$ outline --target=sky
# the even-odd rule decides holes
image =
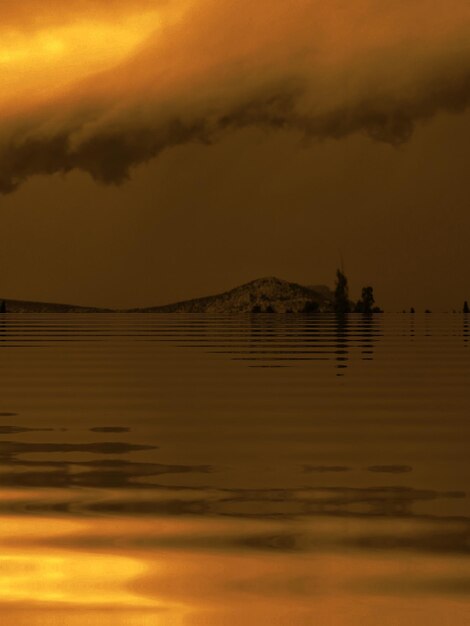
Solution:
[[[0,4],[0,297],[115,307],[150,306],[222,291],[256,278],[273,275],[304,284],[332,284],[342,258],[354,298],[363,285],[373,284],[377,300],[387,311],[406,308],[459,309],[470,296],[470,198],[468,176],[470,158],[470,2],[464,0],[133,0],[7,0]]]

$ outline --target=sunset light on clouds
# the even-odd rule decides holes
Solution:
[[[0,4],[0,193],[13,204],[24,203],[18,192],[29,181],[42,181],[46,188],[67,195],[76,175],[85,175],[79,190],[91,189],[95,199],[103,184],[129,194],[147,167],[152,168],[152,184],[146,186],[143,199],[159,198],[155,214],[190,203],[212,224],[214,210],[236,221],[256,198],[257,183],[263,179],[262,168],[279,170],[270,180],[283,180],[283,189],[292,189],[309,228],[330,229],[319,215],[326,199],[310,174],[327,166],[343,179],[344,198],[333,201],[340,214],[349,206],[348,186],[357,178],[345,161],[350,145],[354,145],[351,163],[362,164],[361,180],[367,180],[381,163],[388,162],[387,173],[373,175],[390,185],[389,197],[402,192],[409,202],[418,190],[427,190],[428,171],[413,174],[424,181],[407,191],[407,184],[394,183],[409,154],[412,163],[443,173],[447,167],[457,172],[464,157],[467,112],[470,102],[470,4],[464,0],[433,1],[319,0],[222,0],[82,0],[38,2],[29,0]],[[160,199],[183,175],[203,180],[222,155],[236,163],[221,173],[222,179],[233,172],[238,184],[220,182],[222,193],[238,196],[237,211],[213,208],[206,192],[187,189],[185,199]],[[444,148],[430,137],[447,121],[462,128],[457,142],[446,133],[456,165],[426,166],[427,160],[442,158]],[[234,269],[233,282],[272,271],[257,259],[240,274]],[[263,204],[272,212],[281,198],[270,181]],[[254,181],[241,182],[258,153],[260,161]],[[192,288],[218,290],[226,280],[214,274],[214,283]],[[104,217],[109,200],[104,200],[95,220]],[[292,277],[306,264],[300,258],[292,268]],[[303,193],[299,192],[298,172],[304,172]],[[422,237],[422,219],[416,216],[416,229]],[[177,154],[184,162],[166,167]],[[366,228],[358,226],[358,237],[364,237],[371,220]],[[426,161],[411,155],[426,150]],[[220,184],[212,177],[205,190]],[[66,185],[56,189],[58,175]],[[128,203],[118,192],[116,203]],[[397,199],[394,210],[405,204]]]
[[[73,19],[66,23],[56,24],[47,27],[42,21],[37,28],[4,27],[0,44],[0,68],[1,102],[4,108],[10,100],[16,100],[20,97],[30,97],[34,101],[51,97],[51,92],[56,94],[76,81],[96,72],[111,68],[129,56],[151,33],[155,33],[159,26],[158,11],[142,14],[131,14],[125,18],[113,19],[103,17],[95,21],[86,16]]]
[[[32,174],[43,172],[36,151],[42,149],[48,172],[83,169],[104,182],[125,179],[132,167],[154,157],[167,147],[184,143],[217,141],[222,133],[251,125],[270,128],[288,127],[312,138],[339,137],[362,131],[377,140],[397,144],[409,139],[416,121],[430,117],[441,110],[458,111],[466,108],[470,95],[468,68],[470,10],[468,4],[456,0],[422,16],[423,1],[390,3],[384,8],[369,0],[324,2],[303,0],[264,2],[202,0],[198,2],[145,3],[138,11],[136,3],[116,3],[117,15],[100,3],[74,2],[61,21],[55,19],[53,2],[50,13],[41,13],[28,24],[5,22],[0,52],[2,91],[1,104],[14,125],[2,142],[3,160],[14,161],[16,166],[0,178],[3,191],[10,191]],[[112,146],[120,154],[114,166],[102,167],[86,162],[91,141],[95,154]],[[35,140],[36,156],[34,165],[28,161],[28,144]],[[21,113],[11,115],[11,102]],[[83,116],[83,106],[94,108]],[[54,165],[49,156],[54,144]],[[146,141],[135,143],[144,133]],[[35,110],[38,104],[51,108]],[[36,5],[30,4],[33,18]],[[15,122],[22,128],[16,133]]]

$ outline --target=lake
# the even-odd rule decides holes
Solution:
[[[388,314],[372,316],[241,315],[230,316],[141,314],[16,315],[0,315],[0,623],[4,626],[399,626],[462,626],[470,623],[470,495],[470,316],[459,314]]]

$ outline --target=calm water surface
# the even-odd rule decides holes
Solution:
[[[0,316],[0,623],[4,626],[288,626],[384,626],[399,625],[462,626],[470,623],[470,500],[468,496],[470,469],[470,318],[462,315],[382,315],[371,319],[353,315],[348,318],[262,315],[250,316],[41,314]]]

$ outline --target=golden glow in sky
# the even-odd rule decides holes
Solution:
[[[159,26],[158,13],[154,11],[135,15],[116,21],[99,21],[88,19],[82,19],[65,24],[39,29],[35,31],[24,31],[13,29],[1,32],[0,45],[0,103],[32,93],[41,99],[53,92],[92,73],[110,68],[117,64],[135,51]]]

